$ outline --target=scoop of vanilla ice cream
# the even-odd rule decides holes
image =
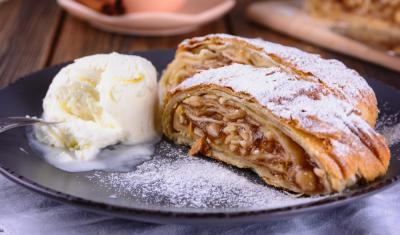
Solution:
[[[129,144],[135,144],[148,141],[160,135],[155,124],[158,101],[157,74],[153,65],[146,59],[136,56],[112,53],[88,56],[75,61],[61,70],[56,76],[50,86],[43,103],[43,119],[62,123],[49,126],[35,126],[34,130],[35,136],[41,142],[57,147],[65,148],[71,151],[77,159],[85,160],[94,158],[101,148],[118,143]]]

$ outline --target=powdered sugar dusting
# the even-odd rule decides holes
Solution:
[[[378,132],[382,134],[385,138],[388,145],[391,147],[399,143],[400,143],[400,112],[399,112],[389,115],[384,113],[380,116],[376,124],[376,128]],[[388,107],[384,106],[384,109],[389,109]]]
[[[400,142],[400,123],[399,123],[395,125],[390,127],[386,127],[380,131],[383,136],[385,136],[387,142],[389,146],[392,146]]]
[[[364,79],[355,71],[346,67],[342,62],[332,59],[323,59],[318,55],[305,52],[298,49],[258,39],[253,39],[245,38],[224,34],[211,34],[206,36],[190,39],[183,41],[181,45],[182,47],[189,46],[191,42],[200,42],[212,38],[219,38],[231,40],[241,40],[262,49],[265,53],[267,55],[273,54],[296,67],[296,69],[300,70],[306,73],[310,73],[329,87],[340,93],[345,97],[349,103],[357,104],[360,98],[363,99],[372,99],[367,95],[373,93],[373,92]],[[366,100],[363,102],[377,102],[374,100]],[[230,43],[228,40],[224,43]]]
[[[201,72],[186,80],[176,87],[176,91],[203,84],[213,84],[231,88],[236,92],[243,92],[248,94],[255,98],[260,104],[264,106],[275,115],[284,119],[297,121],[299,126],[306,130],[314,133],[327,134],[334,134],[340,132],[350,133],[345,124],[351,122],[349,118],[357,115],[351,113],[352,107],[344,101],[338,99],[329,92],[325,87],[320,84],[305,80],[297,80],[295,76],[284,72],[277,68],[255,68],[248,65],[234,64],[227,66]]]
[[[318,200],[324,197],[313,197],[309,198],[297,197],[267,186],[259,179],[254,174],[247,171],[227,166],[221,163],[208,159],[196,157],[189,157],[187,154],[187,148],[177,146],[165,140],[159,143],[157,155],[151,160],[137,167],[134,171],[127,173],[111,173],[97,172],[93,175],[89,177],[91,181],[108,188],[114,197],[132,196],[146,203],[153,204],[161,204],[165,206],[199,208],[272,208],[286,206]]]

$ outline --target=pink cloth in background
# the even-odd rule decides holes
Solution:
[[[158,225],[124,220],[84,211],[75,207],[58,203],[30,191],[0,176],[0,231],[0,235],[53,234],[61,235],[90,234],[100,235],[105,234],[180,234],[184,235],[191,234],[293,234],[338,234],[342,235],[349,234],[371,234],[382,235],[399,234],[400,224],[400,184],[366,199],[358,201],[337,209],[316,213],[300,215],[279,221],[270,222],[247,225],[215,226],[167,225]]]

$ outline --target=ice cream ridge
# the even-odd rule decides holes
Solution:
[[[78,160],[89,160],[95,158],[102,148],[119,143],[131,145],[149,141],[159,136],[155,122],[158,105],[157,72],[153,65],[146,59],[137,56],[112,53],[110,54],[101,54],[84,57],[76,60],[71,64],[63,68],[55,77],[43,101],[43,119],[54,122],[60,122],[59,124],[47,126],[35,126],[34,131],[35,137],[41,142],[56,147],[68,149]]]

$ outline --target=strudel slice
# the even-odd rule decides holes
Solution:
[[[311,195],[339,192],[362,181],[369,182],[385,174],[388,168],[390,153],[383,137],[374,131],[365,119],[355,111],[352,103],[347,101],[340,93],[325,84],[314,79],[305,79],[297,74],[278,67],[263,68],[235,63],[224,67],[202,71],[193,75],[186,75],[180,84],[166,92],[162,117],[163,130],[166,136],[177,143],[191,146],[190,155],[202,154],[240,168],[249,168],[256,172],[267,184],[295,192]],[[218,53],[222,56],[226,53]]]

